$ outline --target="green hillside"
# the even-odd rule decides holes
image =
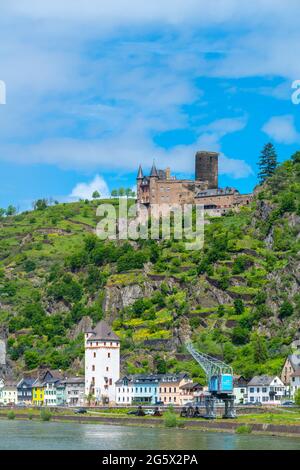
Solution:
[[[97,223],[96,210],[99,201],[58,204],[0,219],[0,326],[8,333],[8,373],[17,374],[44,365],[83,373],[83,330],[103,317],[107,319],[121,339],[123,372],[188,371],[196,379],[203,379],[202,372],[186,353],[184,346],[186,338],[191,337],[201,350],[219,357],[232,364],[235,372],[249,377],[255,373],[273,373],[279,371],[293,339],[300,326],[299,257],[300,196],[300,152],[278,168],[274,176],[256,190],[253,204],[237,213],[231,213],[224,217],[211,219],[205,227],[205,245],[203,250],[193,252],[185,250],[184,242],[168,241],[102,242],[92,233]]]

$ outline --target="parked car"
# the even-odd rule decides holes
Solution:
[[[163,401],[160,401],[156,402],[156,405],[159,406],[163,406],[164,404],[164,402]]]
[[[254,404],[254,402],[246,402],[242,405],[245,406],[253,406]]]
[[[281,406],[285,406],[287,407],[291,406],[289,407],[295,406],[295,403],[292,401],[286,401],[282,403],[281,402]]]
[[[25,402],[19,402],[15,405],[18,407],[27,407],[27,403]]]
[[[86,414],[87,412],[88,411],[84,408],[79,408],[75,410],[74,409],[74,413],[77,414]]]
[[[153,416],[155,413],[154,409],[147,409],[145,410],[144,411],[145,415],[149,415]]]
[[[127,415],[137,415],[138,411],[136,410],[131,410],[127,412]]]

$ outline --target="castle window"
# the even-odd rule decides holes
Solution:
[[[108,354],[108,358],[112,357],[111,356],[109,352]]]

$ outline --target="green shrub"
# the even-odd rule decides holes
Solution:
[[[50,421],[52,416],[51,412],[49,411],[51,410],[49,410],[45,408],[46,409],[42,409],[40,414],[41,420],[47,422],[45,421]]]
[[[237,427],[235,431],[238,434],[250,434],[252,431],[252,427],[248,425],[242,425],[238,427]]]
[[[29,413],[28,415],[28,419],[31,420],[32,420],[34,416],[33,413]]]
[[[14,420],[16,416],[14,412],[14,410],[13,412],[12,410],[7,413],[7,418],[10,420]]]
[[[175,413],[170,409],[164,415],[164,423],[165,427],[170,428],[176,427],[177,425],[177,417]]]

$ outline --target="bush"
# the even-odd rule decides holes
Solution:
[[[237,427],[235,431],[238,434],[250,434],[252,431],[252,427],[248,425],[242,425],[238,427]]]
[[[165,427],[170,428],[176,427],[177,425],[177,417],[173,410],[168,410],[164,415],[164,421]]]
[[[42,409],[40,414],[41,420],[46,422],[51,420],[52,415],[50,411],[51,410],[46,409]]]
[[[288,301],[284,301],[280,308],[279,315],[279,317],[282,319],[290,316],[293,315],[294,311],[293,307]]]
[[[295,404],[298,406],[300,406],[300,389],[298,389],[295,393],[294,398]]]
[[[7,414],[7,418],[10,420],[14,420],[16,416],[14,412],[15,411],[9,411]]]

